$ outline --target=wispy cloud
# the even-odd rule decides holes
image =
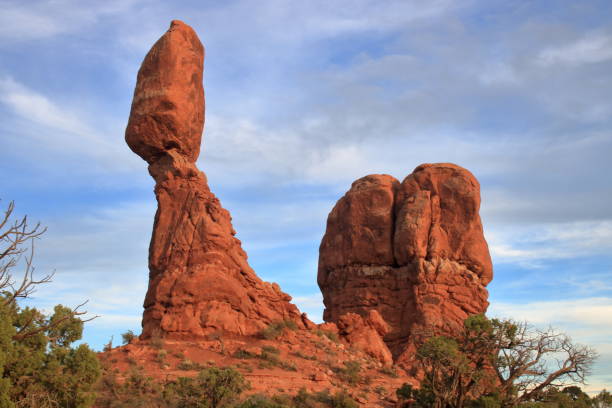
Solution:
[[[72,32],[85,28],[89,28],[101,18],[106,16],[124,12],[135,4],[137,0],[113,0],[101,2],[89,1],[76,2],[68,0],[34,0],[26,2],[16,0],[2,0],[0,4],[1,11],[0,16],[0,38],[14,42],[19,42],[44,39],[61,34]]]
[[[78,111],[77,107],[54,101],[45,95],[27,87],[10,77],[0,77],[0,104],[4,105],[13,115],[6,118],[3,126],[7,127],[11,120],[15,127],[19,127],[19,138],[15,144],[25,146],[30,154],[23,154],[27,158],[36,157],[42,154],[50,161],[56,162],[55,157],[49,156],[49,152],[54,152],[54,156],[74,157],[80,160],[87,160],[90,167],[81,170],[85,172],[98,170],[101,166],[106,171],[125,171],[131,169],[139,168],[140,160],[127,149],[122,141],[121,132],[110,135],[82,119],[91,115],[86,115]]]
[[[536,63],[542,66],[563,65],[576,66],[607,61],[612,59],[612,35],[605,33],[593,33],[567,44],[546,48],[537,56]]]
[[[612,249],[612,221],[608,220],[601,221],[556,223],[535,225],[516,225],[511,228],[501,228],[496,230],[495,227],[489,228],[487,234],[490,250],[496,263],[519,263],[525,265],[538,261],[566,259],[588,256],[609,254]]]

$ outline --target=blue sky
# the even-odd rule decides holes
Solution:
[[[130,328],[138,332],[147,279],[147,251],[155,207],[153,184],[144,164],[122,141],[138,67],[146,52],[174,18],[193,25],[206,47],[205,74],[207,117],[199,166],[207,173],[211,187],[234,217],[234,224],[252,265],[262,278],[278,282],[315,321],[323,311],[316,279],[318,248],[329,210],[355,179],[370,173],[389,173],[402,180],[420,163],[452,161],[471,170],[482,184],[482,215],[496,273],[490,287],[490,315],[526,319],[536,325],[559,327],[579,342],[590,344],[602,354],[587,389],[595,390],[612,385],[612,103],[612,6],[609,1],[382,1],[354,0],[325,1],[259,0],[165,2],[137,0],[81,1],[0,1],[0,179],[2,204],[15,199],[17,211],[48,226],[48,232],[37,244],[36,264],[39,271],[57,270],[54,283],[38,290],[31,302],[45,309],[56,303],[75,305],[89,298],[89,311],[102,316],[88,325],[84,339],[96,348]]]

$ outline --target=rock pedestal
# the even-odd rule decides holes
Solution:
[[[149,251],[150,281],[144,305],[143,326],[143,339],[155,334],[167,337],[188,339],[222,331],[243,335],[254,335],[273,321],[291,320],[303,327],[303,319],[296,306],[290,303],[291,297],[281,291],[277,284],[263,282],[250,267],[231,223],[231,217],[208,187],[206,177],[196,166],[204,123],[204,106],[203,73],[204,49],[193,29],[180,21],[173,21],[168,31],[159,39],[146,56],[139,71],[126,136],[128,146],[149,164],[149,172],[155,181],[155,193],[158,204]]]

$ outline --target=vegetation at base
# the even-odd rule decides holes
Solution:
[[[20,306],[19,301],[30,296],[38,285],[51,282],[52,274],[36,279],[33,264],[34,248],[33,243],[46,231],[37,224],[32,228],[28,224],[27,216],[13,221],[12,216],[14,206],[11,202],[4,214],[0,219],[0,408],[39,407],[57,407],[74,408],[89,407],[95,399],[93,388],[100,374],[100,366],[96,355],[85,343],[73,348],[73,343],[81,339],[84,323],[80,316],[86,313],[79,310],[80,306],[72,309],[61,305],[55,306],[51,314],[46,314],[35,308]],[[17,279],[14,271],[19,268],[23,268]]]
[[[386,366],[384,366],[379,370],[381,373],[386,375],[392,378],[398,378],[399,376],[398,372],[397,371],[394,367]]]
[[[270,397],[259,395],[253,395],[237,406],[240,408],[336,408],[358,408],[359,405],[354,401],[346,391],[339,391],[334,394],[330,394],[328,390],[312,393],[307,392],[305,389],[301,389],[294,397],[282,394]]]
[[[243,359],[255,359],[259,360],[259,368],[267,368],[278,367],[287,371],[297,371],[297,366],[291,361],[280,359],[280,350],[271,346],[263,346],[259,354],[253,353],[239,348],[233,355],[234,358]]]
[[[178,364],[177,368],[180,370],[189,371],[199,370],[203,368],[204,367],[200,364],[196,362],[194,362],[188,359],[184,359]]]
[[[597,356],[591,348],[573,343],[565,334],[557,332],[553,329],[537,330],[524,323],[508,320],[488,319],[483,315],[475,315],[466,319],[463,330],[457,338],[434,336],[424,339],[417,351],[417,360],[424,375],[420,389],[415,389],[406,384],[396,391],[397,397],[410,403],[412,407],[454,408],[473,407],[503,408],[518,407],[571,407],[592,406],[588,397],[576,384],[584,383]]]
[[[296,323],[290,320],[283,320],[285,321],[274,322],[269,325],[264,329],[262,330],[261,334],[263,338],[270,340],[276,339],[283,333],[285,329],[293,330],[297,330],[297,326]]]
[[[295,356],[306,360],[315,361],[317,360],[317,357],[314,355],[308,355],[304,354],[298,350],[299,351],[292,352],[291,354]]]
[[[340,378],[346,382],[351,385],[356,385],[363,379],[361,374],[362,368],[359,362],[355,361],[348,361],[344,363],[344,367],[336,368],[335,371],[339,374]]]
[[[302,389],[294,396],[283,394],[273,396],[253,395],[240,400],[241,393],[249,388],[249,384],[238,371],[232,368],[222,368],[212,367],[204,369],[195,377],[182,377],[166,382],[157,382],[144,374],[141,367],[133,369],[124,381],[118,381],[118,371],[107,368],[99,384],[100,397],[95,405],[100,408],[230,408],[357,408],[358,405],[345,390],[332,394],[327,391],[312,393]]]
[[[130,344],[136,337],[136,336],[132,330],[128,330],[128,331],[122,334],[121,333],[122,339],[122,341],[124,345]]]
[[[117,377],[118,372],[107,369],[99,385],[100,395],[96,405],[102,408],[130,408],[134,407],[177,408],[217,408],[234,406],[242,392],[249,388],[249,384],[238,371],[232,368],[209,367],[200,371],[196,377],[180,377],[175,380],[162,383],[154,381],[151,377],[145,376],[141,368],[135,368],[122,383]]]
[[[149,340],[149,345],[155,349],[159,350],[164,348],[165,346],[165,342],[162,337],[159,331],[155,331],[151,336]]]
[[[320,337],[326,337],[330,340],[335,343],[338,343],[339,341],[338,335],[332,331],[320,329],[316,329],[315,334]]]

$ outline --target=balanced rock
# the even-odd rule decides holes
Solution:
[[[130,117],[126,131],[126,141],[131,149],[149,163],[149,172],[155,181],[155,193],[158,204],[149,251],[149,285],[144,304],[143,327],[143,339],[155,334],[176,338],[190,338],[203,336],[216,331],[225,331],[242,335],[253,335],[272,322],[290,319],[303,328],[304,320],[296,306],[290,303],[291,297],[281,291],[278,285],[262,281],[251,268],[232,227],[230,214],[208,188],[206,176],[196,166],[204,123],[204,109],[203,72],[204,48],[193,29],[180,21],[173,21],[169,29],[156,43],[146,56],[139,71]]]
[[[356,314],[367,317],[375,310],[389,327],[383,339],[396,361],[411,360],[416,339],[425,334],[456,334],[467,316],[485,312],[488,306],[486,285],[492,280],[492,265],[479,214],[480,200],[480,188],[477,180],[469,171],[451,163],[419,165],[402,183],[387,175],[369,175],[354,182],[350,190],[339,200],[328,217],[327,228],[320,247],[318,282],[323,294],[325,307],[324,320],[341,326],[347,315]]]

